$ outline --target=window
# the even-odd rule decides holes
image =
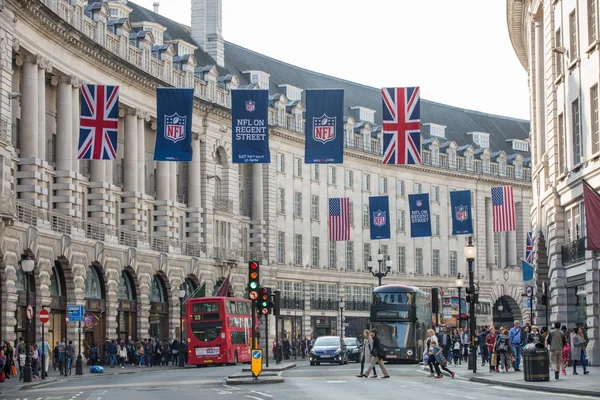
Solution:
[[[281,153],[278,153],[277,156],[277,171],[280,172],[284,173],[285,171],[285,155]]]
[[[597,0],[588,0],[588,36],[589,46],[592,46],[596,41],[598,36],[597,33]]]
[[[285,189],[283,188],[279,188],[278,208],[278,212],[282,214],[285,214]]]
[[[397,210],[397,231],[402,233],[405,232],[405,210]]]
[[[561,76],[563,74],[564,62],[563,54],[559,53],[560,52],[556,52],[554,53],[555,59],[555,65],[557,76]],[[562,33],[560,28],[558,28],[555,33],[555,40],[556,46],[557,48],[562,46],[563,44],[562,37]]]
[[[379,193],[382,194],[387,194],[387,178],[383,177],[380,177],[379,188]]]
[[[467,155],[466,160],[466,168],[469,170],[473,170],[474,168],[474,157],[471,155]]]
[[[264,72],[260,71],[249,71],[250,73],[250,81],[255,84],[258,84],[260,89],[263,89],[268,90],[269,88],[269,79],[270,75]],[[248,72],[243,72],[246,73]]]
[[[285,232],[281,231],[278,232],[277,249],[277,259],[278,263],[283,264],[285,264]]]
[[[328,166],[328,183],[332,185],[336,185],[336,171],[335,167],[330,166],[329,168]]]
[[[432,275],[440,275],[440,258],[439,260],[440,253],[439,249],[433,249],[432,254]]]
[[[334,241],[330,241],[329,244],[329,268],[335,269],[336,268],[337,258],[336,243],[338,243]]]
[[[346,170],[345,173],[345,187],[348,188],[353,188],[353,171],[349,170]]]
[[[371,255],[371,244],[369,243],[364,243],[363,246],[363,266],[365,270],[368,270],[369,262]]]
[[[488,174],[491,172],[490,163],[490,159],[486,158],[482,160],[483,172],[487,174]]]
[[[504,161],[499,161],[499,172],[500,176],[505,176],[506,174],[506,162]]]
[[[311,168],[310,166],[311,172],[311,180],[315,181],[319,181],[320,180],[319,175],[319,164],[311,164]]]
[[[600,132],[598,108],[598,86],[597,84],[591,87],[590,94],[590,108],[592,124],[592,153],[600,152]]]
[[[366,191],[370,191],[370,174],[363,174],[362,190]]]
[[[449,264],[450,270],[450,276],[456,276],[457,274],[457,251],[451,250],[449,256],[450,260]]]
[[[577,98],[572,104],[572,127],[573,149],[573,165],[578,165],[581,161],[582,152],[581,145],[582,145],[581,141],[580,118],[579,101]]]
[[[500,232],[494,232],[494,265],[497,267],[501,266],[500,265]]]
[[[354,226],[354,204],[351,200],[350,202],[350,208],[348,211],[349,216],[348,216],[350,220],[350,226]]]
[[[565,173],[566,171],[565,145],[565,141],[564,118],[564,114],[559,114],[557,119],[558,131],[558,138],[559,144],[558,142],[559,160],[559,170],[560,168],[559,174]]]
[[[472,133],[473,138],[473,142],[482,148],[489,148],[489,134],[481,132],[476,132]]]
[[[415,194],[419,194],[422,193],[422,184],[420,183],[415,183],[414,186],[414,192]]]
[[[384,244],[382,244],[380,245],[382,256],[383,254],[383,262],[387,261],[388,253],[388,245]]]
[[[420,275],[424,274],[423,273],[423,253],[422,248],[415,248],[415,274]]]
[[[569,16],[569,26],[570,48],[570,60],[573,61],[578,58],[578,53],[577,30],[577,19],[576,10],[573,10]]]
[[[398,271],[401,273],[406,273],[405,247],[403,246],[398,246]]]
[[[301,266],[302,264],[302,257],[303,253],[302,248],[302,235],[300,234],[295,234],[294,237],[294,261],[295,265]]]
[[[405,195],[405,186],[404,181],[400,180],[398,180],[397,183],[397,196],[404,197]]]
[[[364,205],[363,206],[363,224],[362,224],[364,228],[368,228],[370,225],[369,206],[370,205],[366,204]]]
[[[319,256],[320,258],[319,249],[319,237],[314,236],[311,238],[311,242],[312,262],[312,266],[317,267],[319,266]]]
[[[439,186],[432,186],[431,189],[431,193],[432,201],[437,202],[439,202],[439,197],[440,193]]]
[[[433,218],[432,235],[437,236],[441,235],[440,234],[440,216],[436,214],[433,214],[432,216]]]
[[[294,192],[294,217],[302,218],[302,193],[298,192]]]
[[[529,151],[529,142],[528,144],[525,140],[521,140],[515,139],[512,142],[512,146],[513,150],[525,151]]]
[[[315,220],[319,220],[319,196],[313,195],[311,197],[311,219]]]
[[[299,177],[303,176],[302,175],[302,160],[299,158],[294,158],[294,176]]]
[[[353,241],[347,241],[346,244],[346,269],[348,270],[352,270],[354,269],[353,258]]]
[[[430,127],[430,135],[438,137],[445,138],[445,132],[446,126],[439,125],[430,123],[429,125]]]

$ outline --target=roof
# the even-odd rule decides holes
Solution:
[[[199,66],[215,65],[219,75],[236,74],[240,81],[240,88],[246,88],[250,83],[248,74],[243,74],[242,71],[262,71],[269,74],[270,94],[281,93],[283,89],[279,85],[289,84],[302,89],[302,101],[305,105],[305,89],[326,88],[339,88],[344,90],[345,108],[348,114],[351,107],[364,107],[375,110],[375,125],[381,125],[382,105],[380,89],[341,79],[305,69],[267,56],[226,41],[225,46],[225,67],[219,67],[214,59],[200,48],[193,52]],[[456,142],[459,147],[468,144],[478,149],[468,132],[489,132],[490,150],[494,152],[503,150],[508,154],[513,154],[512,143],[506,140],[515,138],[524,140],[529,137],[530,125],[529,121],[470,110],[421,99],[421,124],[431,123],[445,126],[445,140]],[[155,22],[167,28],[164,34],[164,40],[174,40],[179,39],[198,45],[191,37],[191,28],[163,16],[129,1],[128,6],[133,10],[130,15],[131,22]],[[427,126],[422,126],[422,136],[426,139],[432,137]],[[530,153],[518,152],[525,155]]]

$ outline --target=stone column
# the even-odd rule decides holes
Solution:
[[[262,255],[265,245],[265,235],[264,206],[263,200],[264,198],[264,193],[263,164],[252,164],[252,215],[250,232],[252,235],[250,241],[250,250],[254,255],[252,256],[262,259]]]
[[[57,138],[56,149],[56,171],[70,171],[72,166],[72,160],[75,156],[73,149],[73,138],[72,140],[73,129],[72,124],[73,120],[71,114],[73,110],[72,101],[72,95],[71,78],[66,76],[62,76],[58,78],[57,128],[56,136]]]
[[[47,140],[46,133],[46,69],[51,70],[47,62],[40,62],[38,70],[38,110],[39,114],[38,121],[38,131],[39,137],[37,154],[38,158],[48,161],[46,155],[46,144]]]
[[[138,144],[137,142],[138,149],[137,153],[138,177],[138,191],[143,194],[147,193],[145,185],[146,181],[145,160],[145,126],[147,113],[140,112],[138,115],[137,138]]]
[[[500,239],[499,237],[500,243],[500,263],[499,267],[504,268],[508,267],[507,258],[507,249],[506,232],[500,232]]]
[[[492,212],[493,214],[492,203],[491,198],[485,198],[485,212],[486,234],[486,260],[488,267],[494,266],[494,240],[493,221]]]
[[[124,169],[124,192],[134,192],[138,191],[138,168],[137,164],[138,152],[138,139],[137,110],[133,109],[129,109],[125,117]]]
[[[73,154],[72,171],[78,174],[80,173],[80,162],[77,157],[79,144],[80,128],[80,88],[82,84],[81,80],[76,78],[72,78],[72,129]]]
[[[517,261],[518,257],[516,247],[516,231],[510,231],[506,232],[506,236],[507,258],[507,265],[512,267],[517,265]],[[524,257],[523,253],[520,257]]]
[[[535,114],[536,118],[537,144],[537,155],[536,159],[538,163],[541,161],[546,149],[546,138],[545,117],[546,109],[545,111],[544,70],[545,66],[544,51],[544,36],[543,21],[535,21],[535,64],[536,68],[535,73],[536,77],[535,84],[535,94],[536,110]],[[546,188],[546,183],[544,182],[541,184]]]
[[[175,162],[169,162],[169,200],[172,201],[176,202],[178,201],[177,196],[177,163]]]
[[[169,181],[170,177],[170,169],[169,162],[163,161],[156,161],[157,168],[156,174],[157,178],[156,183],[156,200],[169,200],[170,196],[170,185]]]
[[[202,232],[202,219],[201,196],[201,160],[199,135],[193,132],[192,137],[192,146],[193,156],[188,171],[188,194],[187,225],[187,231],[189,239],[189,244],[194,246],[186,253],[189,255],[199,255]],[[188,244],[186,243],[184,250],[187,248]]]

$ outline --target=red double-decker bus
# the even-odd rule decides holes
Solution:
[[[209,297],[205,298],[192,298],[187,301],[187,312],[186,316],[188,363],[192,365],[231,364],[250,362],[251,358],[250,343],[251,345],[252,313],[251,301],[239,298],[217,297]]]

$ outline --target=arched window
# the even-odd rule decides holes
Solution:
[[[64,296],[65,294],[63,291],[62,282],[61,277],[58,270],[56,266],[53,266],[52,271],[50,288],[51,296]]]
[[[188,278],[186,278],[184,282],[184,288],[186,292],[186,297],[190,296],[196,289],[197,287],[195,283],[192,279]]]
[[[16,277],[15,286],[17,291],[25,291],[25,275],[20,267],[17,267],[16,272]]]
[[[160,277],[159,278],[156,274],[153,279],[151,288],[150,297],[150,302],[155,303],[166,303],[166,298],[164,285]]]
[[[133,283],[130,275],[124,270],[121,274],[119,281],[117,295],[119,300],[135,300],[135,293]]]
[[[86,276],[85,287],[85,298],[90,299],[102,299],[102,282],[98,273],[98,270],[93,266],[89,266],[88,271]]]
[[[219,177],[215,177],[215,195],[216,197],[220,197],[221,195],[222,182],[220,178]]]

